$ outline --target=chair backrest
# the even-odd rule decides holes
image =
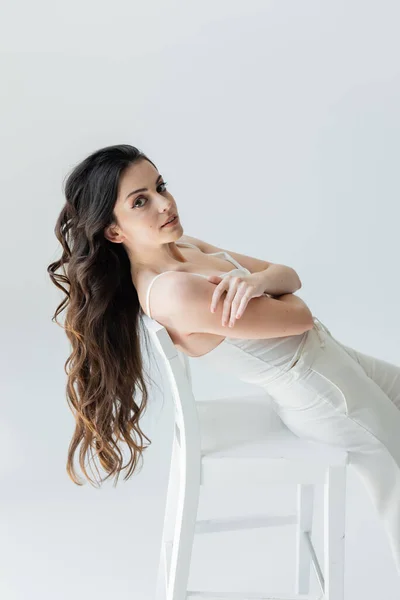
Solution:
[[[177,349],[164,326],[143,313],[142,318],[153,342],[164,362],[174,403],[175,423],[174,439],[182,451],[180,466],[190,479],[194,478],[192,483],[195,484],[200,474],[201,442],[200,424],[195,400],[192,389],[192,382],[190,366],[188,357]]]

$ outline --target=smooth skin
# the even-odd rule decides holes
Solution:
[[[132,281],[137,288],[139,281],[145,274],[157,274],[170,270],[190,272],[191,264],[182,253],[176,243],[181,240],[183,232],[175,199],[166,188],[167,183],[155,167],[148,160],[141,160],[127,168],[120,180],[117,200],[114,209],[115,221],[105,229],[104,234],[112,243],[122,243],[126,250],[131,266]],[[235,319],[241,317],[250,299],[261,296],[264,291],[262,283],[257,275],[273,263],[226,250],[242,265],[250,271],[250,275],[221,278],[217,276],[210,277],[209,281],[217,286],[212,298],[210,309],[214,313],[222,294],[226,292],[222,322],[224,326],[230,321],[230,326],[234,325]],[[219,252],[223,249],[186,235],[185,240],[192,243],[205,253]],[[179,217],[174,226],[165,228],[161,227],[173,213]]]

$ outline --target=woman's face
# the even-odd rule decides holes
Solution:
[[[160,250],[160,245],[177,240],[182,236],[182,227],[179,220],[174,225],[165,228],[161,227],[171,215],[175,214],[179,217],[178,210],[174,198],[167,190],[166,181],[153,165],[147,160],[140,160],[126,169],[120,180],[117,200],[114,209],[119,225],[112,229],[118,232],[118,240],[106,233],[107,238],[113,241],[123,241],[128,250],[140,252],[143,257],[143,251]]]

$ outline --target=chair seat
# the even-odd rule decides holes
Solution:
[[[327,466],[340,465],[346,464],[348,459],[346,451],[326,444],[300,438],[287,428],[274,409],[268,396],[253,395],[253,396],[221,398],[197,401],[196,405],[200,423],[202,460],[208,460],[225,458],[230,459],[284,459],[290,461],[298,461]]]

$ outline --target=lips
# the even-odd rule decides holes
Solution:
[[[176,219],[176,215],[171,215],[168,220],[164,223],[162,227],[164,227],[167,223],[171,222],[175,217]]]

